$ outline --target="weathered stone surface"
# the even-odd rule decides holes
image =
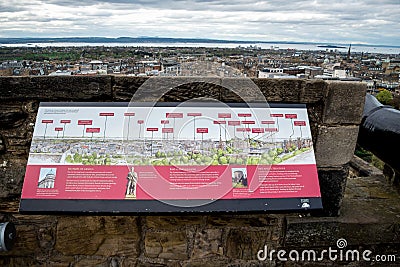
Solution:
[[[2,105],[0,107],[0,129],[9,128],[13,128],[21,126],[24,122],[28,115],[27,113],[23,112],[22,108],[20,103],[15,103],[17,104]]]
[[[284,216],[278,215],[267,215],[263,214],[264,215],[216,215],[207,217],[207,225],[225,227],[260,227],[277,226],[282,224]]]
[[[9,159],[11,158],[6,159],[0,156],[0,198],[8,198],[19,197],[22,189],[23,179],[24,179],[25,171],[27,160],[25,159]]]
[[[236,267],[268,267],[277,266],[274,261],[270,262],[270,261],[261,262],[257,260],[249,260],[231,259],[224,257],[206,257],[202,259],[196,259],[188,261],[183,263],[182,267],[213,267],[217,266]]]
[[[138,242],[140,238],[138,232],[137,225],[135,217],[110,217],[94,216],[92,217],[60,217],[58,221],[57,230],[57,238],[55,246],[56,250],[65,255],[90,255],[113,256],[128,256],[135,257],[139,254]]]
[[[75,76],[67,77],[68,82],[65,82],[66,77],[56,77],[42,76],[40,77],[3,77],[0,80],[0,95],[2,95],[1,101],[5,101],[27,99],[37,99],[41,101],[80,101],[93,100],[112,101],[111,76]]]
[[[172,102],[197,101],[218,100],[220,95],[220,79],[203,77],[157,77],[146,80],[135,93],[130,101],[137,102]]]
[[[321,105],[314,103],[310,103],[312,104],[307,104],[307,112],[309,120],[311,133],[313,142],[315,145],[318,135],[318,128],[322,121],[322,113],[323,107],[322,109]]]
[[[396,190],[388,184],[382,174],[382,173],[369,176],[351,178],[347,179],[347,184],[345,192],[345,197],[342,203],[339,217],[309,217],[287,216],[287,228],[284,245],[289,248],[330,247],[336,248],[336,241],[340,238],[346,239],[349,247],[363,244],[363,246],[381,244],[399,244],[400,240],[400,207],[398,204],[400,200],[400,196]],[[319,174],[324,180],[328,171]]]
[[[33,130],[33,123],[31,124],[26,122],[25,126],[23,127],[16,128],[0,131],[0,136],[2,140],[2,152],[0,152],[0,156],[7,157],[20,160],[27,159],[31,142]]]
[[[0,266],[14,267],[29,266],[41,266],[39,265],[41,264],[31,257],[8,257],[2,256],[0,253]]]
[[[226,256],[230,258],[236,259],[253,260],[257,260],[257,253],[259,250],[264,248],[264,245],[271,245],[271,247],[276,248],[278,244],[278,240],[273,240],[274,235],[270,229],[261,229],[257,230],[246,228],[236,228],[229,231],[226,242]]]
[[[147,229],[148,228],[157,230],[162,229],[182,229],[182,225],[189,226],[198,225],[202,224],[204,220],[204,216],[147,216],[146,218],[145,216],[146,222]]]
[[[360,177],[364,177],[380,175],[382,171],[358,157],[357,156],[353,156],[353,157],[349,164],[351,168],[350,171],[353,175],[349,175],[351,176]]]
[[[334,82],[329,82],[328,85],[329,92],[325,102],[324,114],[323,119],[324,123],[331,124],[337,124],[341,123],[352,124],[358,124],[361,122],[362,114],[364,108],[364,104],[366,92],[366,85],[362,83]]]
[[[304,85],[304,80],[296,79],[253,79],[254,83],[258,86],[268,102],[278,102],[295,103],[299,103],[301,99],[300,100],[301,93]]]
[[[183,260],[188,258],[187,243],[188,242],[186,233],[181,231],[165,231],[161,232],[146,232],[145,237],[145,253],[147,257],[153,258],[172,259],[176,259]]]
[[[224,253],[222,241],[223,229],[205,229],[196,233],[195,238],[195,242],[193,252],[191,258],[203,258],[211,254],[223,255]]]
[[[34,225],[22,224],[16,224],[16,228],[17,236],[16,241],[12,250],[7,252],[0,252],[0,256],[14,256],[23,257],[35,255],[40,255],[41,252],[39,242],[37,239],[36,228]]]
[[[110,267],[108,260],[104,258],[98,257],[81,257],[72,265],[75,267],[85,267],[89,266],[104,267]]]
[[[43,264],[44,266],[53,267],[71,267],[75,260],[75,257],[71,256],[57,255],[55,255],[50,258],[52,259],[47,260],[45,264]]]
[[[175,261],[168,260],[168,261],[158,259],[140,258],[137,263],[136,266],[137,267],[181,267],[181,263],[180,265],[179,262]]]
[[[113,100],[116,101],[123,101],[130,102],[133,96],[136,92],[149,78],[145,77],[139,77],[119,76],[114,76],[112,77],[113,85],[112,89],[113,93]]]
[[[223,78],[221,84],[222,88],[221,89],[220,100],[227,103],[248,102],[246,103],[255,102],[268,102],[260,89],[255,82],[251,79]]]
[[[317,103],[325,100],[327,96],[328,90],[326,82],[322,80],[306,80],[302,88],[300,95],[300,101],[298,102],[310,104],[311,103]]]
[[[124,258],[121,260],[121,264],[117,265],[117,267],[121,266],[122,267],[126,267],[137,266],[135,267],[139,266],[138,262],[136,258]]]
[[[55,238],[54,231],[55,233],[55,218],[52,216],[34,216],[36,215],[26,216],[16,214],[5,219],[15,224],[17,236],[15,240],[14,248],[10,251],[6,252],[0,252],[0,258],[4,255],[15,257],[32,257],[39,261],[44,255],[46,255],[52,250]]]
[[[356,140],[353,136],[357,136],[359,130],[358,126],[345,126],[331,127],[321,126],[319,129],[318,139],[316,145],[315,154],[317,166],[321,167],[332,166],[340,166],[348,163],[352,159],[354,152],[356,144]]]
[[[341,167],[331,168],[318,168],[318,174],[319,182],[321,193],[323,207],[323,211],[321,214],[325,216],[338,216],[340,208],[344,194],[348,172],[348,166],[344,165],[346,166]]]
[[[0,154],[4,154],[6,151],[6,146],[4,138],[0,133]]]
[[[286,248],[322,247],[335,246],[339,231],[339,224],[336,218],[321,218],[309,217],[287,216],[287,229],[284,243]]]

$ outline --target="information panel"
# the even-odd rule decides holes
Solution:
[[[229,104],[198,102],[183,103],[72,103],[41,103],[38,112],[24,182],[20,206],[20,213],[139,213],[274,211],[322,209],[322,204],[309,122],[305,105],[295,104]]]

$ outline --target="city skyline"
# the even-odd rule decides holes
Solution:
[[[398,0],[376,2],[368,0],[347,2],[343,1],[269,1],[258,1],[251,4],[242,0],[230,0],[204,1],[194,0],[172,1],[147,1],[107,0],[95,1],[57,0],[43,1],[39,0],[27,1],[13,1],[0,3],[1,24],[0,29],[0,38],[49,37],[86,37],[95,36],[114,37],[127,36],[131,37],[152,36],[179,38],[199,38],[246,41],[271,41],[374,44],[379,45],[399,45],[400,20],[395,11],[400,7]]]

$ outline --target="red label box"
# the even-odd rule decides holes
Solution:
[[[243,121],[240,123],[245,124],[255,124],[255,121]]]
[[[285,118],[288,119],[297,119],[297,114],[285,114]]]
[[[100,132],[100,128],[86,128],[86,133],[99,133]]]
[[[270,114],[270,117],[283,117],[283,114]]]
[[[261,124],[266,124],[270,125],[271,124],[275,124],[275,121],[269,121],[271,120],[264,121],[266,120],[262,121],[261,120]]]
[[[166,113],[166,117],[169,118],[183,118],[183,113]]]
[[[153,132],[154,131],[158,131],[158,128],[148,128],[145,130]]]
[[[218,118],[231,118],[231,114],[229,113],[218,113]]]
[[[294,126],[306,126],[306,122],[304,121],[294,121]]]
[[[208,128],[197,128],[196,131],[198,133],[208,133]]]
[[[264,128],[252,128],[252,133],[264,133]]]
[[[173,133],[173,130],[175,129],[171,128],[162,128],[162,133]]]
[[[92,120],[78,120],[78,125],[92,125]]]
[[[242,123],[239,121],[228,121],[228,125],[231,126],[238,126]]]

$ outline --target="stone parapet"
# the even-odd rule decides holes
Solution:
[[[366,87],[359,83],[328,83],[320,80],[201,78],[157,78],[151,82],[154,87],[144,88],[149,78],[118,76],[73,77],[0,77],[0,219],[13,221],[16,225],[19,236],[14,250],[0,254],[0,266],[19,266],[176,266],[275,266],[276,262],[270,263],[257,261],[256,252],[266,244],[277,248],[297,242],[292,230],[300,224],[286,214],[217,214],[178,216],[59,216],[19,215],[17,211],[30,144],[39,102],[73,101],[78,102],[129,102],[136,92],[134,101],[149,101],[180,102],[195,99],[212,99],[223,102],[261,102],[264,98],[269,103],[305,103],[307,107],[315,150],[324,208],[323,215],[338,216],[343,199],[349,163],[353,154],[362,113]],[[336,227],[334,221],[323,225],[329,230],[329,225]],[[287,233],[286,226],[287,222],[289,226]]]

